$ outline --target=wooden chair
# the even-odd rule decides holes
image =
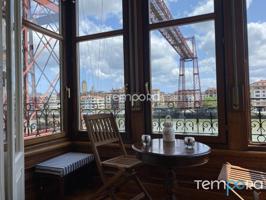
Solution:
[[[127,154],[126,150],[121,137],[119,133],[117,125],[114,118],[113,114],[97,114],[95,115],[84,115],[84,118],[86,125],[93,152],[94,153],[97,166],[103,186],[98,190],[92,199],[96,199],[100,196],[105,197],[109,196],[112,200],[116,200],[115,191],[118,187],[131,180],[135,181],[142,192],[135,196],[132,200],[135,200],[145,198],[152,199],[136,174],[135,169],[141,162],[133,156]],[[121,149],[122,155],[103,161],[101,159],[98,151],[98,147],[109,144],[111,143],[118,143]],[[117,173],[108,180],[104,172],[104,167],[111,167],[117,169]]]
[[[218,180],[229,181],[230,179],[230,182],[235,181],[242,181],[245,183],[253,183],[256,181],[262,181],[263,183],[263,187],[262,189],[258,191],[253,187],[252,186],[253,194],[253,199],[256,200],[265,200],[265,194],[261,191],[264,190],[265,192],[266,186],[266,173],[254,170],[252,170],[244,168],[237,166],[232,165],[229,163],[225,163],[227,164],[224,164],[218,178]],[[243,199],[232,187],[232,190],[231,190],[239,199]]]

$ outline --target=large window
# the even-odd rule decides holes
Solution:
[[[80,130],[85,130],[85,125],[83,119],[83,114],[89,114],[106,113],[113,112],[116,118],[119,130],[124,132],[125,128],[125,95],[124,64],[124,48],[123,23],[122,10],[123,12],[122,0],[78,0],[76,5],[77,17],[77,23],[78,37],[77,50],[79,69],[79,94]]]
[[[265,55],[266,47],[266,17],[264,9],[266,6],[266,2],[261,0],[255,0],[251,1],[247,1],[247,22],[248,34],[249,56],[249,73],[250,87],[251,109],[251,141],[253,142],[266,143],[266,53]]]
[[[24,135],[25,139],[29,139],[56,134],[62,132],[61,101],[61,38],[61,34],[60,18],[61,13],[59,0],[47,1],[39,1],[27,0],[23,2],[23,24],[24,24],[22,32],[23,58],[24,103]]]
[[[151,89],[153,97],[152,106],[152,129],[153,133],[162,133],[164,120],[167,115],[171,116],[176,134],[189,134],[201,136],[218,136],[219,128],[219,117],[218,104],[217,79],[216,77],[218,66],[216,62],[216,42],[215,31],[214,0],[191,0],[169,1],[149,0],[150,12],[150,51]],[[161,22],[158,26],[155,24]]]

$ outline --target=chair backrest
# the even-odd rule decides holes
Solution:
[[[83,116],[84,118],[88,133],[92,148],[93,152],[95,156],[96,163],[99,170],[100,174],[102,180],[105,181],[105,179],[103,173],[100,155],[99,155],[97,147],[117,142],[120,146],[121,150],[124,155],[127,155],[123,142],[121,137],[114,117],[112,113],[108,114],[101,114],[85,115]]]
[[[108,114],[101,114],[85,115],[83,116],[85,121],[88,132],[89,137],[92,142],[93,142],[95,146],[99,146],[121,141],[121,137],[119,133],[117,125],[115,121],[115,119],[112,113]]]

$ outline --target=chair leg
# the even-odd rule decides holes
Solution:
[[[254,189],[253,194],[253,199],[256,200],[262,200],[266,198],[265,194],[264,193],[260,191],[255,191]]]
[[[115,174],[111,179],[105,182],[104,183],[102,187],[96,191],[96,193],[89,199],[93,200],[99,197],[108,196],[113,200],[116,200],[116,198],[114,194],[114,190],[115,186],[119,180],[120,178],[124,176],[125,170],[121,170]]]
[[[101,193],[105,191],[106,190],[108,190],[108,188],[113,188],[113,186],[124,174],[125,173],[124,170],[121,170],[109,180],[106,182],[104,184],[96,193],[100,194]]]
[[[110,195],[110,196],[112,200],[116,200],[116,198],[113,190],[112,190],[109,195]]]
[[[136,174],[134,174],[133,177],[137,184],[144,193],[147,198],[147,199],[152,200],[152,199],[148,192],[140,180]]]

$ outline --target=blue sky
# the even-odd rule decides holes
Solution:
[[[266,22],[266,16],[265,12],[266,6],[266,1],[264,0],[252,0],[250,4],[248,10],[248,22]]]
[[[28,42],[33,44],[32,52],[35,58],[34,60],[32,59],[31,52],[29,52],[28,63],[34,63],[35,71],[35,79],[36,93],[39,95],[56,95],[60,93],[60,81],[59,77],[60,67],[59,61],[60,53],[59,47],[61,43],[57,40],[32,30],[30,30],[28,36]],[[28,14],[29,20],[45,28],[55,32],[59,33],[59,14],[44,7],[31,0],[30,14]],[[30,94],[32,92],[33,80],[31,75],[29,73],[28,78],[28,90]],[[57,5],[59,0],[54,1]],[[31,50],[31,46],[28,46],[29,51]],[[39,20],[44,18],[47,20]],[[52,50],[54,52],[51,54]],[[50,16],[47,18],[45,17]]]
[[[121,88],[124,84],[123,38],[120,36],[103,40],[95,40],[91,42],[83,42],[79,44],[80,52],[80,82],[87,80],[89,90],[93,86],[96,91],[109,91],[113,88]],[[122,0],[78,0],[79,5],[79,35],[83,35],[118,29],[122,28]],[[164,92],[171,93],[178,90],[178,78],[179,56],[157,30],[150,33],[151,42],[151,62],[152,84],[154,89],[159,89]],[[266,54],[266,16],[265,12],[266,4],[266,0],[247,0],[248,4],[248,26],[249,40],[250,68],[250,78],[251,82],[266,78]],[[194,36],[196,40],[199,68],[200,73],[202,90],[212,87],[216,87],[216,75],[215,71],[216,67],[215,58],[215,38],[213,21],[178,27],[185,37],[190,37]],[[179,18],[213,12],[213,0],[165,0],[166,3],[174,18]],[[190,63],[187,69],[187,89],[192,89],[192,67]],[[52,65],[48,65],[48,74],[51,79],[58,70],[58,66]],[[40,90],[46,91],[47,85],[44,81]]]

